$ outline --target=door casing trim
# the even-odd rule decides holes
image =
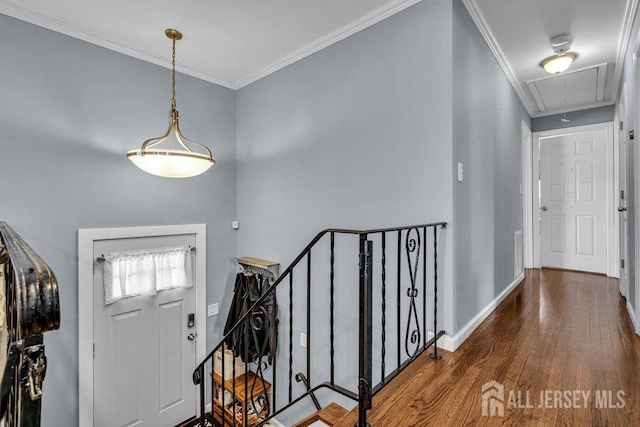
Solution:
[[[533,195],[532,214],[534,238],[533,237],[534,249],[533,253],[534,259],[534,268],[540,268],[540,206],[538,194],[540,171],[540,141],[547,138],[579,133],[605,130],[605,150],[606,154],[605,163],[606,186],[605,197],[606,213],[605,217],[606,229],[606,276],[611,277],[617,277],[616,269],[620,261],[614,259],[616,255],[614,251],[607,249],[613,247],[615,240],[614,220],[612,212],[614,204],[613,199],[614,195],[613,156],[613,122],[602,123],[537,132],[533,133],[534,146],[533,151]]]
[[[79,405],[79,426],[94,426],[94,405],[93,354],[94,332],[93,321],[94,317],[93,248],[94,241],[99,240],[194,234],[196,241],[196,272],[195,276],[196,306],[196,360],[203,360],[206,352],[206,224],[191,224],[187,225],[153,226],[116,228],[80,229],[78,233],[78,325]],[[200,400],[197,396],[196,403]],[[196,412],[199,405],[196,404]]]
[[[640,55],[640,33],[636,35],[636,40],[633,49],[633,93],[632,104],[634,113],[632,119],[634,130],[638,130],[638,123],[640,123],[640,65],[638,58]],[[630,236],[634,245],[640,242],[640,186],[638,183],[637,175],[640,170],[640,151],[635,145],[634,150],[633,166],[634,184],[634,236]],[[640,326],[638,319],[640,316],[640,251],[636,247],[635,254],[635,273],[634,277],[635,293],[635,321],[636,333],[640,336]],[[626,127],[630,130],[631,124]]]
[[[534,236],[532,214],[534,202],[534,194],[532,155],[533,135],[529,126],[525,121],[521,121],[522,152],[522,169],[523,173],[521,190],[523,207],[523,265],[526,270],[534,267]]]

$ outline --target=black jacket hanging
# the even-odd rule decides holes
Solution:
[[[232,332],[225,341],[226,346],[234,351],[234,356],[240,356],[245,363],[260,363],[263,356],[268,356],[268,361],[271,365],[275,356],[277,327],[273,320],[277,314],[277,306],[273,293],[266,297],[245,320],[242,324],[232,331],[233,326],[243,317],[262,295],[262,291],[267,289],[269,284],[268,280],[259,281],[254,274],[246,275],[239,273],[236,277],[234,295],[224,330],[225,335]]]

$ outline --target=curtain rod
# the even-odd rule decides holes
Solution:
[[[106,260],[104,256],[104,254],[100,255],[102,256],[96,258],[96,261],[101,263],[105,261]],[[192,252],[196,250],[196,247],[191,247],[193,246],[188,245],[188,246]]]

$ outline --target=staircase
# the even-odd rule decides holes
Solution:
[[[336,403],[332,402],[327,406],[312,414],[303,420],[293,425],[293,427],[307,427],[315,424],[318,425],[334,426],[345,416],[347,415],[349,411]]]
[[[275,282],[268,286],[193,372],[193,382],[199,387],[200,411],[194,422],[205,427],[207,421],[224,426],[262,426],[275,417],[290,418],[289,411],[300,412],[312,399],[318,410],[293,425],[297,427],[335,425],[349,413],[335,402],[321,408],[314,395],[320,390],[330,390],[339,401],[357,402],[357,426],[367,426],[367,411],[371,409],[372,398],[416,359],[432,346],[431,359],[440,359],[436,341],[445,333],[438,329],[438,253],[445,239],[439,237],[446,232],[446,222],[370,230],[328,229],[318,233]],[[233,334],[244,338],[235,355],[248,363],[237,368],[232,356],[221,349]],[[276,330],[277,356],[270,365],[266,350],[267,327]],[[277,301],[278,310],[268,312],[265,305],[266,301]],[[217,370],[214,374],[213,361],[219,349]],[[301,376],[305,379],[306,388],[296,384]],[[249,347],[258,353],[249,358]]]

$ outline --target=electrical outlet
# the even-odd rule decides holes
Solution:
[[[307,346],[307,336],[305,333],[301,333],[300,336],[300,343],[301,347],[306,348]]]
[[[218,303],[216,303],[208,305],[208,309],[207,313],[208,317],[210,317],[218,314],[219,312],[219,307]]]
[[[237,230],[239,229],[239,221],[235,220],[233,221],[232,222],[232,229]]]

